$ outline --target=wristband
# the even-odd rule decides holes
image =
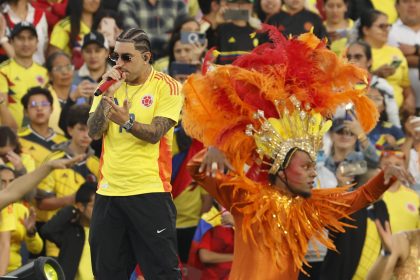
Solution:
[[[133,115],[130,115],[129,120],[125,122],[122,126],[128,133],[132,128],[134,124],[134,119]]]

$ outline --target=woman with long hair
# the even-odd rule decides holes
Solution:
[[[67,17],[57,23],[52,32],[50,41],[49,54],[50,54],[58,50],[61,50],[68,54],[72,57],[72,61],[77,70],[83,63],[81,55],[81,48],[83,37],[90,32],[96,17],[99,13],[101,6],[101,0],[73,0],[68,2],[67,11]]]

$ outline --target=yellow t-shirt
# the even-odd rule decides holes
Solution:
[[[10,204],[0,211],[0,232],[12,231],[16,229],[16,222],[14,216],[14,211],[13,204]]]
[[[377,48],[372,48],[372,71],[376,70],[381,66],[385,64],[390,65],[393,60],[396,59],[403,61],[396,70],[394,74],[386,78],[388,82],[392,87],[394,91],[394,97],[399,107],[403,104],[403,87],[407,87],[410,86],[409,74],[408,70],[409,70],[408,66],[407,61],[402,52],[398,48],[386,45],[379,49]]]
[[[66,17],[55,25],[52,31],[50,40],[50,44],[62,50],[67,54],[71,55],[72,53],[69,42],[70,42],[70,31],[71,27],[70,18]],[[83,37],[90,32],[90,28],[85,24],[81,20],[80,27],[80,32],[77,38],[79,46],[82,47]]]
[[[420,228],[419,217],[420,198],[417,193],[413,190],[409,188],[404,186],[400,186],[398,190],[394,192],[388,190],[383,194],[383,199],[386,204],[388,211],[390,215],[390,223],[393,234],[402,231],[412,230]]]
[[[75,280],[94,280],[94,279],[91,262],[91,257],[89,241],[89,227],[84,227],[85,236],[85,240],[83,249],[79,264],[77,274],[76,272]]]
[[[40,86],[42,87],[46,85],[48,81],[47,70],[43,67],[34,62],[28,69],[20,65],[13,59],[10,59],[0,64],[0,92],[7,93],[8,95],[8,107],[10,110],[19,127],[21,128],[24,117],[23,107],[21,104],[21,98],[26,94],[27,90],[33,87]]]
[[[201,216],[202,202],[202,196],[208,194],[205,190],[199,186],[190,185],[178,196],[174,199],[174,203],[177,210],[176,228],[185,228],[197,226],[198,223]]]
[[[98,194],[109,196],[126,196],[157,192],[171,192],[170,180],[172,165],[172,153],[173,127],[158,143],[153,144],[140,140],[111,121],[103,139],[103,151],[101,157],[101,176],[98,188]],[[120,107],[126,98],[126,93],[131,103],[130,114],[134,115],[135,121],[145,124],[150,124],[153,118],[158,116],[168,118],[177,122],[179,117],[183,101],[183,96],[180,91],[180,84],[168,75],[152,70],[146,82],[141,86],[130,86],[125,83],[115,92],[114,97]],[[95,97],[91,109],[91,114],[95,111],[102,97]]]
[[[35,161],[36,167],[39,167],[52,152],[52,147],[57,144],[64,142],[68,139],[62,135],[57,133],[53,133],[49,138],[45,138],[33,131],[30,126],[26,126],[18,132],[19,140],[22,146],[22,151],[27,154],[31,156]]]
[[[28,237],[26,234],[26,229],[21,222],[29,213],[29,209],[21,203],[13,203],[14,211],[14,216],[16,225],[16,229],[12,232],[11,237],[10,256],[9,261],[9,265],[6,271],[10,272],[19,268],[22,264],[22,258],[20,253],[22,241],[25,241],[28,251],[34,254],[39,254],[42,250],[43,246],[43,242],[38,233],[37,233],[32,237]]]
[[[384,13],[388,16],[388,20],[390,23],[394,23],[398,18],[398,15],[395,6],[395,0],[371,0],[372,3],[375,9],[380,11]]]

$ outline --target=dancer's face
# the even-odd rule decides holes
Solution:
[[[292,193],[306,198],[311,196],[311,190],[313,187],[316,175],[316,164],[310,157],[306,152],[300,151],[296,151],[292,157],[288,167],[283,171],[281,171],[277,174],[281,181],[278,180],[275,182],[280,183],[287,184],[286,187]]]

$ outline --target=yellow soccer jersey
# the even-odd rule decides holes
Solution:
[[[51,116],[50,115],[49,125],[54,131],[63,135],[65,134],[63,130],[59,127],[59,122],[62,109],[62,105],[53,87],[51,85],[47,87],[50,91],[53,97],[53,102],[52,106],[53,110]]]
[[[44,161],[52,152],[52,147],[57,144],[64,142],[67,140],[63,135],[57,133],[53,133],[49,138],[45,138],[35,132],[28,126],[20,130],[18,134],[20,142],[22,146],[22,151],[27,154],[31,155],[35,162],[36,167],[40,166]]]
[[[101,176],[97,192],[102,195],[113,196],[125,196],[156,192],[171,192],[170,180],[172,168],[172,153],[173,127],[158,143],[153,144],[140,140],[111,121],[103,139],[103,151],[101,157]],[[137,122],[145,124],[150,124],[153,118],[158,116],[168,118],[178,122],[183,101],[183,97],[180,91],[180,84],[169,76],[153,69],[146,82],[141,86],[130,86],[125,83],[115,92],[114,97],[117,104],[122,105],[127,95],[131,105],[130,112]],[[102,97],[95,97],[92,104],[91,113],[94,112]]]
[[[373,5],[375,9],[380,11],[384,13],[388,16],[388,22],[390,23],[394,23],[398,18],[397,9],[396,11],[395,4],[396,0],[371,0]]]
[[[400,186],[398,190],[394,192],[389,190],[384,193],[383,199],[386,204],[390,217],[390,222],[391,228],[393,233],[397,233],[401,231],[405,231],[412,230],[420,228],[419,219],[419,215],[420,199],[417,193],[413,190],[409,188],[404,186]]]
[[[70,40],[70,31],[71,25],[69,17],[66,17],[55,25],[52,31],[50,40],[50,44],[62,50],[67,54],[71,55],[71,51],[69,42]],[[83,37],[90,32],[90,28],[84,24],[81,20],[80,27],[80,32],[77,38],[80,48],[82,45]]]
[[[0,64],[0,92],[7,93],[8,95],[8,106],[19,127],[21,128],[24,116],[23,107],[21,104],[21,98],[26,94],[27,90],[33,87],[40,86],[42,87],[46,85],[48,81],[47,70],[43,67],[35,63],[33,63],[28,69],[16,63],[15,59],[10,59]]]
[[[0,232],[12,231],[16,229],[16,222],[14,216],[13,204],[11,204],[9,205],[0,211]]]
[[[22,265],[22,257],[20,253],[22,241],[25,241],[26,246],[29,252],[35,254],[39,254],[42,250],[43,246],[43,242],[41,238],[37,232],[33,237],[28,237],[26,229],[21,222],[29,213],[29,209],[21,203],[13,203],[14,212],[14,216],[16,225],[16,230],[13,231],[11,235],[11,241],[10,252],[9,265],[7,269],[8,272],[15,270]]]
[[[403,91],[402,87],[406,87],[410,86],[410,84],[407,61],[402,52],[398,48],[386,45],[379,49],[372,47],[372,71],[376,70],[383,65],[386,64],[390,65],[394,59],[403,61],[396,69],[394,74],[386,78],[387,82],[392,86],[394,93],[394,97],[399,107],[403,104]]]

